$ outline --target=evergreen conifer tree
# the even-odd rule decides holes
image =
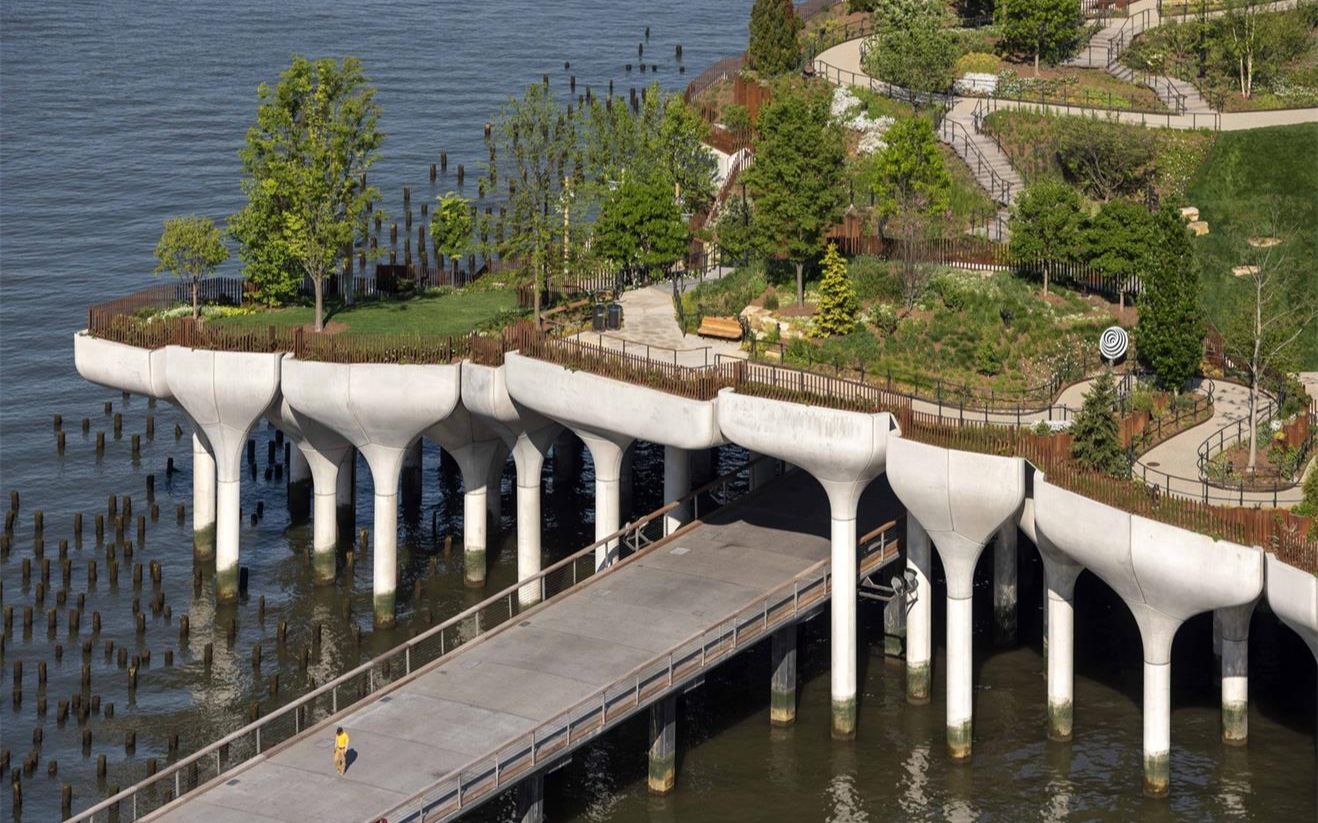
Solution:
[[[751,12],[747,59],[750,67],[764,77],[795,71],[801,55],[797,37],[801,26],[791,0],[756,0]]]
[[[823,335],[845,335],[855,330],[858,307],[857,295],[848,274],[847,262],[838,251],[835,244],[830,243],[822,260],[822,278],[820,282],[820,298],[815,322],[817,331]]]
[[[1072,438],[1071,457],[1084,467],[1116,477],[1126,476],[1129,468],[1119,437],[1119,423],[1116,412],[1117,398],[1115,387],[1110,370],[1105,369],[1091,386],[1080,409],[1070,427]]]

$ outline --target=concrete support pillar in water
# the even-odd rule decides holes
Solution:
[[[383,487],[373,466],[372,474],[375,487],[373,506],[373,606],[374,626],[379,627],[393,626],[395,620],[395,612],[397,573],[397,544],[398,484],[396,472],[392,482]]]
[[[1170,662],[1151,662],[1146,658],[1143,667],[1143,740],[1144,794],[1153,797],[1162,797],[1168,793],[1169,778],[1170,722]]]
[[[798,625],[794,623],[776,631],[772,636],[771,643],[771,704],[770,719],[771,725],[781,727],[792,725],[796,718]]]
[[[908,702],[915,705],[927,704],[930,700],[932,676],[932,629],[931,625],[932,603],[931,571],[932,555],[929,535],[914,516],[908,513],[906,520],[907,568],[914,575],[915,585],[906,593],[906,697]]]
[[[464,493],[463,547],[464,551],[464,580],[467,586],[477,588],[485,585],[487,566],[487,499],[492,458],[492,449],[469,446],[457,450],[454,456],[461,469]]]
[[[832,736],[836,739],[853,739],[856,731],[857,711],[856,695],[857,689],[857,569],[856,500],[859,496],[858,489],[849,508],[832,503],[831,530],[831,579],[832,593],[830,607],[831,645],[832,654],[831,671]]]
[[[634,464],[636,445],[634,441],[624,451],[621,465],[619,471],[619,514],[620,522],[630,521],[632,515],[634,498],[634,481],[635,477]]]
[[[336,487],[336,495],[337,518],[339,529],[349,534],[355,530],[356,510],[356,449],[350,447],[345,455],[337,476]]]
[[[557,426],[545,426],[535,431],[520,433],[511,450],[516,469],[517,537],[517,561],[518,579],[523,580],[539,573],[542,567],[541,546],[541,481],[545,459],[554,440]],[[519,602],[524,608],[540,601],[541,585],[537,582],[519,588]]]
[[[544,801],[544,774],[536,774],[526,778],[517,786],[516,795],[516,809],[515,820],[521,823],[543,823],[545,818],[543,805]]]
[[[194,555],[199,558],[208,558],[214,555],[216,534],[216,466],[213,458],[199,433],[195,432],[192,437],[193,525],[193,535]]]
[[[420,507],[422,494],[423,472],[423,440],[418,438],[404,450],[399,483],[399,500],[402,510],[410,512],[417,512]]]
[[[690,451],[665,444],[664,449],[664,505],[669,504],[687,495],[691,491],[690,476]],[[671,534],[690,520],[691,514],[690,503],[684,503],[665,515],[664,534]]]
[[[1046,545],[1040,544],[1046,593],[1045,616],[1046,632],[1045,636],[1048,712],[1048,738],[1062,743],[1072,738],[1073,719],[1074,649],[1074,594],[1076,581],[1082,567],[1052,558],[1059,553],[1046,551]]]
[[[1221,646],[1221,683],[1222,739],[1226,745],[1241,746],[1246,744],[1248,736],[1248,645],[1250,621],[1256,601],[1245,605],[1216,609],[1213,614],[1215,635],[1220,628]]]
[[[599,542],[620,529],[620,480],[624,454],[633,441],[630,437],[608,433],[599,433],[583,429],[576,432],[590,450],[595,471],[595,539]],[[619,555],[618,540],[613,540],[596,548],[596,571],[601,570],[615,562]]]
[[[648,776],[647,782],[650,793],[660,795],[668,794],[675,788],[676,738],[676,696],[668,696],[653,704],[650,710],[650,740]]]
[[[1003,525],[998,532],[993,554],[994,640],[999,645],[1008,646],[1016,644],[1017,632],[1017,527],[1014,520]]]
[[[497,534],[501,530],[502,510],[502,479],[505,465],[509,455],[509,450],[501,441],[495,448],[492,456],[486,498],[486,505],[493,531]]]
[[[239,554],[241,519],[240,480],[235,479],[219,479],[217,483],[216,528],[216,587],[217,599],[221,601],[232,601],[237,598],[239,585]]]
[[[340,464],[333,469],[334,482],[328,490],[317,487],[313,489],[313,573],[316,584],[334,582],[336,568],[336,554],[338,539],[338,477],[350,471],[349,467]]]
[[[295,443],[289,452],[287,496],[290,521],[294,523],[303,523],[312,513],[313,479],[311,469],[306,457]]]
[[[558,435],[554,442],[553,449],[553,480],[555,492],[571,487],[575,481],[580,463],[581,441],[570,429],[563,429]]]

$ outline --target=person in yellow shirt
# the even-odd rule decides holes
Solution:
[[[333,761],[336,769],[341,776],[345,774],[347,764],[346,760],[346,756],[349,743],[349,736],[342,727],[338,727],[335,734],[334,741],[334,748]]]

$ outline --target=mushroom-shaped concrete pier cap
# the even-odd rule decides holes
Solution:
[[[947,739],[949,751],[956,759],[970,756],[972,745],[972,708],[973,686],[972,651],[972,588],[975,566],[984,548],[1004,524],[1016,522],[1025,497],[1025,464],[1022,458],[995,456],[949,449],[895,437],[888,444],[888,479],[896,495],[929,535],[943,563],[947,588]]]
[[[368,462],[374,486],[373,584],[376,624],[387,625],[393,623],[396,580],[396,547],[399,474],[405,450],[427,429],[452,414],[460,399],[460,364],[342,364],[305,361],[289,356],[283,366],[283,394],[292,410],[327,427],[357,448]]]
[[[84,331],[74,335],[75,366],[82,377],[93,383],[117,390],[146,396],[159,400],[173,400],[166,374],[166,348],[148,349],[94,337]]]
[[[269,409],[279,395],[282,354],[214,351],[170,345],[166,348],[165,372],[170,394],[202,433],[216,465],[216,530],[215,534],[217,595],[222,599],[231,599],[237,596],[240,513],[240,481],[241,457],[250,429]]]
[[[1268,602],[1273,611],[1285,624],[1298,633],[1318,660],[1318,576],[1285,563],[1270,552],[1266,560],[1267,579],[1266,592]]]
[[[867,484],[884,471],[895,425],[889,413],[868,414],[761,398],[724,389],[718,395],[718,424],[727,439],[759,454],[767,454],[801,467],[823,486],[830,502],[831,528],[832,601],[830,605],[832,657],[831,680],[833,735],[840,738],[854,737],[856,722],[856,608],[857,592],[856,521],[858,501]]]
[[[1170,653],[1175,632],[1186,619],[1202,612],[1252,603],[1263,590],[1264,556],[1261,550],[1228,542],[1129,513],[1056,486],[1039,476],[1034,486],[1036,532],[1069,557],[1097,575],[1121,597],[1131,611],[1142,633],[1144,668],[1144,784],[1146,793],[1160,797],[1168,791],[1170,732]]]

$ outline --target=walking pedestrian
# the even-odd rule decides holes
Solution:
[[[334,741],[334,750],[333,759],[334,765],[340,776],[345,774],[347,765],[346,756],[349,743],[349,736],[342,727],[338,727],[335,734]]]

